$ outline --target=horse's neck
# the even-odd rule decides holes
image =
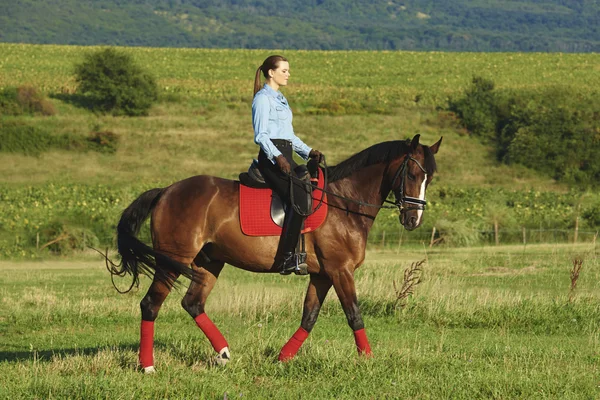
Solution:
[[[357,170],[351,175],[338,181],[332,183],[332,190],[338,195],[365,203],[376,205],[381,205],[389,191],[384,183],[384,172],[387,166],[383,164],[377,164]],[[375,207],[360,206],[361,213],[369,215],[375,218],[380,208]],[[342,199],[339,199],[340,206],[347,205],[350,210],[357,210],[359,207],[355,203],[347,202]]]

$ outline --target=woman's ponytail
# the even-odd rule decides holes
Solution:
[[[258,67],[258,68],[255,75],[254,86],[254,95],[261,89],[260,74],[261,71],[263,67],[263,65],[262,65]]]

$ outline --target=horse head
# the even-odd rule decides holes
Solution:
[[[407,230],[411,231],[418,227],[422,221],[422,217],[426,204],[425,195],[427,187],[432,180],[436,167],[434,155],[438,152],[442,138],[432,146],[420,145],[419,140],[421,135],[417,134],[413,138],[410,143],[408,152],[396,162],[390,165],[390,171],[394,173],[391,179],[391,188],[396,198],[396,204],[400,211],[399,221]]]

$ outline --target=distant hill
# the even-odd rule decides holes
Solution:
[[[45,44],[114,45],[163,47],[240,48],[305,49],[439,50],[450,51],[519,51],[600,52],[600,2],[585,0],[536,0],[524,1],[454,0],[450,1],[430,0],[282,0],[275,1],[255,0],[24,0],[18,1],[0,0],[0,41]]]

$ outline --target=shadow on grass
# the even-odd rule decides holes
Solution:
[[[275,363],[279,354],[279,350],[274,347],[275,346],[269,345],[263,350],[262,355],[267,359],[272,359]]]
[[[87,96],[79,94],[55,93],[50,95],[50,97],[71,105],[75,107],[92,111],[97,110],[98,106],[97,102]]]
[[[132,351],[137,352],[139,348],[139,344],[125,344],[127,345],[111,346],[104,346],[81,348],[52,349],[42,350],[20,351],[0,351],[0,362],[13,362],[28,361],[47,362],[51,361],[54,356],[62,357],[81,356],[93,356],[108,349],[119,352],[126,351]]]
[[[137,368],[137,355],[135,358],[136,362],[132,363],[132,359],[131,354],[124,354],[131,352],[137,354],[139,350],[139,343],[130,343],[132,344],[110,345],[105,345],[94,347],[72,348],[64,348],[37,350],[17,351],[0,351],[0,363],[5,362],[29,362],[48,363],[52,362],[54,357],[61,358],[68,358],[78,356],[94,357],[103,352],[108,351],[115,354],[121,367],[126,368]],[[216,354],[208,347],[201,345],[193,346],[183,349],[172,343],[158,341],[154,343],[155,356],[157,351],[167,353],[171,356],[179,360],[186,365],[191,366],[199,363],[208,366],[217,366],[215,359]]]

